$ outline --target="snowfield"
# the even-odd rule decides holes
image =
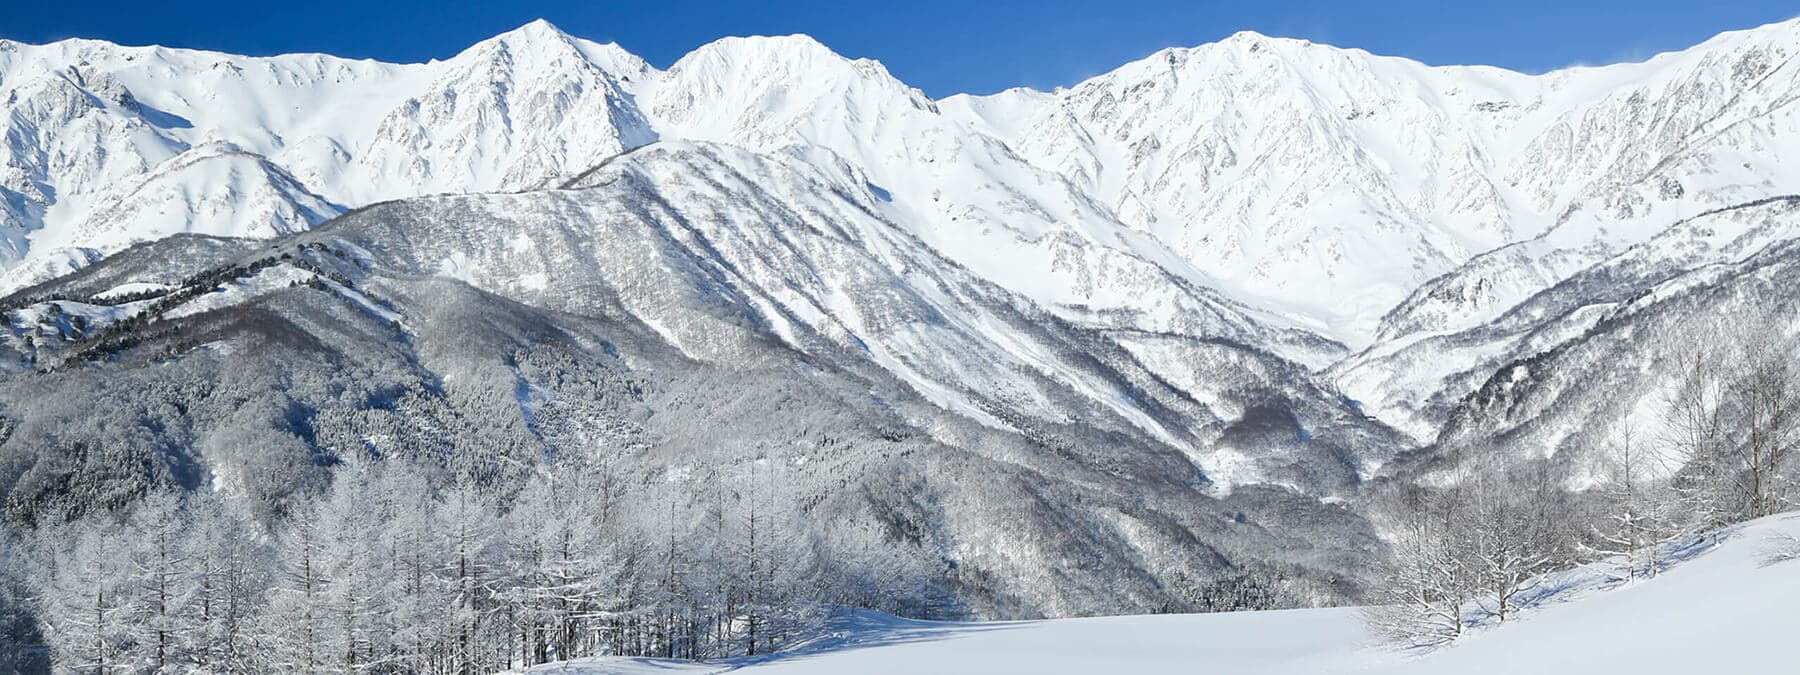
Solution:
[[[832,634],[778,656],[705,663],[638,658],[595,658],[540,666],[526,672],[600,674],[741,672],[773,675],[921,673],[1183,673],[1462,675],[1544,673],[1596,675],[1662,673],[1767,673],[1792,665],[1793,608],[1800,604],[1800,560],[1777,560],[1773,553],[1792,546],[1800,533],[1800,514],[1790,512],[1726,529],[1713,541],[1700,541],[1669,551],[1675,562],[1653,578],[1620,583],[1605,569],[1583,568],[1548,576],[1535,606],[1516,621],[1476,629],[1456,644],[1427,653],[1407,653],[1382,646],[1365,631],[1355,608],[1179,615],[1146,615],[1017,622],[939,623],[860,613],[841,619]]]

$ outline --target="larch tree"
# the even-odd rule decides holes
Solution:
[[[97,673],[128,672],[134,667],[129,658],[134,645],[131,622],[134,602],[129,554],[123,529],[114,524],[78,528],[73,534],[74,540],[55,555],[53,576],[41,597],[43,632],[53,652],[52,662],[56,669]]]
[[[193,665],[199,656],[202,613],[201,563],[191,556],[193,523],[183,495],[168,491],[159,491],[151,494],[136,506],[126,525],[126,534],[132,543],[130,576],[133,599],[130,626],[136,646],[133,660],[138,668],[159,672]]]

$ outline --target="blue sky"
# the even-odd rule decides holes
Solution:
[[[1536,72],[1563,66],[1635,60],[1691,45],[1719,32],[1793,18],[1800,10],[1792,0],[1518,0],[1513,2],[1297,0],[1182,2],[1174,0],[1018,1],[819,2],[796,0],[705,2],[686,0],[499,2],[380,0],[262,3],[245,0],[19,0],[0,13],[0,36],[35,43],[70,37],[94,37],[132,44],[161,44],[255,54],[313,51],[386,60],[417,61],[450,56],[473,42],[542,16],[575,35],[619,44],[662,67],[700,44],[724,35],[809,33],[845,55],[880,59],[899,77],[937,97],[964,91],[984,93],[1019,85],[1046,88],[1077,82],[1168,46],[1189,46],[1217,40],[1241,29],[1302,38],[1441,64],[1480,63]]]

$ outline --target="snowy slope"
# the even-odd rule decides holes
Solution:
[[[0,440],[0,463],[42,468],[10,475],[12,494],[25,494],[46,477],[89,472],[60,463],[67,443],[129,448],[146,456],[150,479],[187,484],[202,470],[209,485],[254,499],[279,499],[295,482],[265,478],[318,471],[314,460],[372,446],[392,455],[552,457],[590,447],[633,449],[618,471],[668,477],[633,482],[638,504],[707,494],[695,480],[765,455],[791,470],[806,499],[917,529],[918,552],[958,574],[967,615],[995,618],[1064,616],[1192,606],[1194,579],[1220,566],[1277,567],[1296,577],[1330,577],[1352,591],[1379,550],[1370,524],[1347,506],[1365,480],[1406,446],[1396,433],[1358,413],[1306,368],[1247,344],[1072,323],[951,261],[885,214],[884,197],[848,164],[821,161],[805,146],[768,153],[704,142],[656,141],[547,190],[418,197],[361,207],[310,230],[262,241],[183,234],[136,246],[0,302],[0,414],[13,433]],[[146,425],[85,425],[67,415],[138,401],[143,383],[174,402],[130,415]],[[585,384],[615,368],[624,372],[602,389]],[[294,403],[242,409],[244,399]],[[274,456],[235,448],[293,448]]]
[[[821,358],[868,359],[942,407],[986,425],[1028,431],[1014,415],[1142,436],[1185,450],[1215,490],[1253,483],[1287,485],[1309,495],[1342,495],[1401,447],[1389,430],[1364,420],[1305,369],[1235,343],[1159,345],[1176,337],[1080,330],[954,263],[884,215],[884,198],[849,166],[819,161],[802,151],[761,154],[717,144],[662,141],[629,153],[550,192],[429,198],[371,208],[332,224],[355,233],[358,245],[415,273],[449,277],[533,306],[585,313],[602,300],[620,302],[689,357],[720,363],[745,363],[770,339]],[[1277,434],[1248,434],[1237,424],[1257,406],[1289,421]],[[1210,333],[1254,344],[1267,340],[1243,319],[1205,327]]]
[[[1719,545],[1702,550],[1656,577],[1627,585],[1603,582],[1599,573],[1578,570],[1555,575],[1560,589],[1517,620],[1480,629],[1451,646],[1423,654],[1398,653],[1371,643],[1354,608],[1190,615],[1133,616],[1006,623],[931,623],[864,614],[843,621],[840,631],[789,654],[749,661],[701,664],[643,659],[623,660],[595,659],[537,667],[533,673],[741,672],[780,675],[822,673],[1179,673],[1308,674],[1479,675],[1489,673],[1579,673],[1590,675],[1709,672],[1781,672],[1791,661],[1792,608],[1800,599],[1800,561],[1769,563],[1765,556],[1782,538],[1800,535],[1800,515],[1771,516],[1727,531]]]
[[[345,207],[418,194],[532,188],[658,138],[722,141],[764,153],[799,144],[856,167],[886,196],[891,217],[954,261],[1071,319],[1200,336],[1216,314],[1245,313],[1279,331],[1307,330],[1356,347],[1413,333],[1465,328],[1686,216],[1766,196],[1799,177],[1778,151],[1795,143],[1795,22],[1722,35],[1692,49],[1639,63],[1529,75],[1482,67],[1443,67],[1245,32],[1218,43],[1162,52],[1065,90],[930,100],[873,61],[845,59],[806,36],[725,39],[699,48],[662,72],[617,47],[572,38],[541,20],[478,44],[443,62],[396,65],[304,54],[262,58],[74,40],[39,46],[0,42],[0,108],[9,124],[0,183],[0,267],[23,267],[4,287],[16,287],[167,230],[117,212],[105,237],[72,234],[95,209],[121,201],[114,186],[208,142],[223,142],[262,158],[324,201]],[[1316,367],[1343,354],[1300,331],[1270,347]]]
[[[1731,270],[1777,264],[1785,244],[1800,236],[1800,198],[1778,195],[1708,212],[1676,223],[1644,241],[1549,284],[1492,319],[1460,329],[1421,332],[1385,341],[1334,365],[1325,373],[1345,394],[1360,401],[1364,409],[1424,440],[1431,440],[1456,405],[1508,365],[1620,331],[1616,326],[1679,294],[1705,297],[1694,306],[1678,307],[1675,321],[1702,325],[1727,318],[1751,321],[1763,316],[1779,321],[1791,318],[1779,303],[1738,302],[1707,293],[1742,283]],[[1677,347],[1663,340],[1637,337],[1627,343],[1632,351],[1661,353]],[[1784,265],[1759,273],[1773,280],[1765,292],[1780,300]],[[1571,370],[1606,369],[1605,362],[1577,366]]]
[[[63,278],[142,242],[192,234],[291,241],[337,217],[365,248],[408,274],[455,281],[540,310],[628,312],[689,358],[735,366],[771,345],[881,370],[965,421],[1034,438],[1048,426],[1084,426],[1181,453],[1187,480],[1222,495],[1248,485],[1295,491],[1309,499],[1343,497],[1405,449],[1456,435],[1511,433],[1539,453],[1579,446],[1623,411],[1592,391],[1648,396],[1657,382],[1608,368],[1619,358],[1650,367],[1666,349],[1619,327],[1663,327],[1710,314],[1688,307],[1649,313],[1665,296],[1746,298],[1757,315],[1787,317],[1784,307],[1754,302],[1758,289],[1780,287],[1785,266],[1753,262],[1795,238],[1792,203],[1800,167],[1785,158],[1800,144],[1800,20],[1731,33],[1642,62],[1529,75],[1482,67],[1442,67],[1257,33],[1160,53],[1066,89],[929,99],[872,60],[845,58],[807,36],[727,38],[702,46],[661,71],[616,46],[578,39],[538,20],[437,62],[394,65],[304,53],[264,58],[77,40],[41,45],[0,42],[0,292],[25,291],[14,305],[38,308]],[[26,363],[40,325],[36,314],[10,321]],[[1514,388],[1533,359],[1562,363],[1560,372]],[[370,210],[409,220],[372,224]],[[181,281],[160,275],[115,283]]]
[[[1246,32],[1216,44],[1166,51],[1051,95],[1019,89],[988,97],[952,97],[943,108],[1004,140],[1033,163],[1063,174],[1133,227],[1153,234],[1236,298],[1301,317],[1336,339],[1358,346],[1423,330],[1467,327],[1578,269],[1700,211],[1772,195],[1799,177],[1778,151],[1794,144],[1800,76],[1790,62],[1800,42],[1800,22],[1721,35],[1687,51],[1662,55],[1643,63],[1572,69],[1533,77],[1491,68],[1441,67]],[[1459,269],[1477,255],[1527,241],[1508,264],[1484,273]],[[1451,272],[1432,295],[1383,317],[1421,283]]]
[[[0,279],[0,289],[18,288],[61,268],[41,261],[69,259],[64,250],[74,247],[102,254],[170,233],[172,220],[214,221],[219,211],[245,211],[217,222],[173,229],[261,237],[316,224],[348,206],[422,194],[530,188],[655,138],[633,104],[629,88],[651,71],[645,63],[615,47],[571,38],[542,21],[482,42],[447,61],[396,66],[306,53],[262,58],[156,47],[126,47],[90,40],[71,40],[39,46],[0,41],[0,118],[6,126],[0,168],[0,268],[23,268]],[[195,151],[219,146],[261,164],[274,176],[269,187],[212,184],[218,176],[190,169]],[[217,192],[216,197],[174,204],[133,194],[146,180],[161,180],[164,191]],[[270,231],[260,213],[293,212],[283,227]],[[104,217],[104,228],[83,224]]]

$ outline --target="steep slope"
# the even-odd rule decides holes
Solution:
[[[1578,272],[1537,293],[1496,318],[1464,330],[1422,333],[1386,342],[1333,366],[1325,375],[1374,415],[1397,424],[1422,440],[1431,440],[1454,407],[1503,368],[1594,337],[1600,328],[1635,308],[1666,300],[1670,288],[1692,293],[1736,293],[1725,287],[1737,277],[1720,271],[1769,264],[1800,234],[1800,199],[1789,196],[1762,199],[1710,212],[1677,223],[1648,240]],[[1707,311],[1751,325],[1786,318],[1751,307],[1730,304],[1717,307],[1694,306],[1691,311]],[[1646,341],[1642,349],[1682,349]],[[1778,286],[1770,286],[1773,301],[1788,295]],[[1694,319],[1697,326],[1717,325]]]
[[[989,97],[952,97],[943,107],[1005,140],[1036,165],[1060,172],[1111,209],[1129,226],[1152,233],[1233,297],[1304,318],[1320,331],[1358,347],[1420,331],[1468,328],[1566,276],[1648,237],[1678,218],[1775,194],[1795,178],[1776,150],[1794,144],[1793,102],[1800,77],[1790,64],[1800,25],[1791,22],[1723,35],[1685,52],[1661,55],[1644,63],[1564,70],[1534,77],[1488,68],[1430,68],[1414,62],[1249,33],[1193,49],[1171,49],[1054,94],[1017,90]]]
[[[1622,425],[1633,424],[1643,433],[1656,434],[1663,422],[1664,403],[1681,376],[1680,358],[1735,358],[1734,346],[1763,340],[1792,357],[1791,327],[1800,321],[1792,288],[1800,255],[1793,239],[1770,246],[1740,262],[1717,264],[1648,284],[1628,298],[1591,307],[1592,324],[1581,337],[1503,364],[1491,377],[1479,378],[1479,387],[1451,409],[1437,442],[1448,450],[1464,447],[1479,439],[1499,439],[1512,446],[1587,468],[1594,459],[1591,451],[1619,433]]]
[[[88,259],[68,257],[59,247],[76,246],[106,253],[168,233],[167,221],[185,216],[207,220],[206,207],[245,209],[247,218],[269,210],[312,211],[316,200],[350,206],[420,194],[531,188],[655,138],[633,104],[629,88],[652,72],[644,62],[615,47],[574,39],[541,21],[475,45],[448,61],[395,66],[306,54],[263,58],[72,40],[41,46],[0,43],[0,112],[9,122],[1,158],[6,209],[0,210],[0,269],[30,263],[0,278],[0,289],[16,289]],[[159,175],[189,193],[207,190],[207,176],[170,177],[190,162],[181,153],[219,142],[260,161],[290,184],[280,191],[311,193],[274,207],[257,190],[189,211],[145,204],[128,194],[140,176]],[[108,209],[107,219],[121,224],[102,236],[81,227],[99,209]],[[253,228],[226,234],[267,237],[271,231]]]
[[[1532,223],[1517,223],[1504,194],[1489,179],[1486,137],[1494,118],[1473,104],[1509,100],[1529,86],[1529,77],[1488,69],[1446,70],[1298,41],[1241,33],[1225,41],[1192,49],[1170,49],[1051,95],[1016,90],[988,98],[955,98],[956,108],[976,117],[1039,165],[1058,170],[1116,212],[1125,223],[1168,244],[1211,282],[1252,303],[1306,318],[1335,338],[1361,343],[1367,315],[1377,315],[1421,281],[1477,253],[1509,241]]]
[[[1791,192],[1800,175],[1780,157],[1800,125],[1800,65],[1793,62],[1800,39],[1800,24],[1790,22],[1720,36],[1688,51],[1662,55],[1648,62],[1572,72],[1554,78],[1564,89],[1600,89],[1602,94],[1543,122],[1519,153],[1508,179],[1529,187],[1535,209],[1556,216],[1555,225],[1538,236],[1492,251],[1425,285],[1383,319],[1381,336],[1394,337],[1421,330],[1457,329],[1476,325],[1578,271],[1662,232],[1672,223],[1711,211]]]
[[[872,361],[940,406],[991,426],[1029,433],[1042,421],[1085,426],[1185,448],[1216,488],[1248,483],[1280,483],[1314,495],[1342,494],[1398,449],[1397,439],[1378,425],[1370,424],[1320,387],[1305,370],[1245,347],[1222,342],[1183,354],[1158,354],[1070,324],[944,260],[908,232],[879,217],[882,198],[850,171],[820,172],[817,162],[786,154],[769,157],[720,146],[665,143],[645,148],[585,174],[562,191],[515,202],[501,196],[477,201],[483,220],[471,220],[452,203],[434,204],[447,214],[420,220],[403,232],[363,227],[371,252],[392,248],[390,237],[408,241],[404,259],[417,273],[449,275],[527,304],[580,312],[597,284],[692,358],[733,361],[768,337],[821,357]],[[1278,433],[1235,448],[1230,441],[1251,409],[1276,416]],[[1144,363],[1175,363],[1212,372],[1212,377],[1167,381]],[[1255,454],[1245,462],[1211,461],[1228,450]],[[565,223],[564,230],[543,241],[544,223]],[[346,223],[368,222],[377,215],[355,214]],[[545,270],[542,274],[518,276],[521,267]]]
[[[845,59],[804,35],[778,38],[732,38],[706,45],[676,62],[654,88],[652,114],[663,136],[731,143],[767,153],[794,146],[818,149],[811,155],[822,163],[845,162],[859,170],[882,196],[880,210],[947,258],[1072,320],[1129,329],[1231,339],[1263,346],[1284,356],[1316,366],[1342,355],[1342,347],[1297,328],[1291,319],[1231,302],[1198,282],[1201,278],[1158,241],[1120,227],[1110,211],[1061,177],[1032,166],[1002,142],[942,113],[936,103],[892,77],[878,62]]]
[[[707,474],[768,457],[789,468],[796,498],[867,518],[918,523],[914,554],[951,568],[960,601],[980,616],[1066,615],[1189,603],[1194,582],[1230,565],[1291,570],[1292,579],[1343,579],[1337,592],[1350,593],[1376,544],[1363,519],[1328,499],[1346,497],[1401,444],[1391,431],[1362,418],[1289,363],[1227,342],[1187,356],[1191,367],[1214,374],[1196,394],[1158,378],[1106,332],[1071,324],[947,261],[875,210],[881,199],[846,168],[833,173],[800,156],[664,141],[616,158],[557,191],[417,198],[371,206],[265,245],[183,236],[132,249],[7,301],[7,392],[0,398],[8,512],[15,520],[100,494],[103,503],[147,479],[185,485],[208,484],[274,511],[346,451],[522,467],[580,449],[614,452],[621,473],[668,476],[641,484],[641,499],[700,498]],[[91,425],[72,416],[106,419],[142,420],[143,425]]]

